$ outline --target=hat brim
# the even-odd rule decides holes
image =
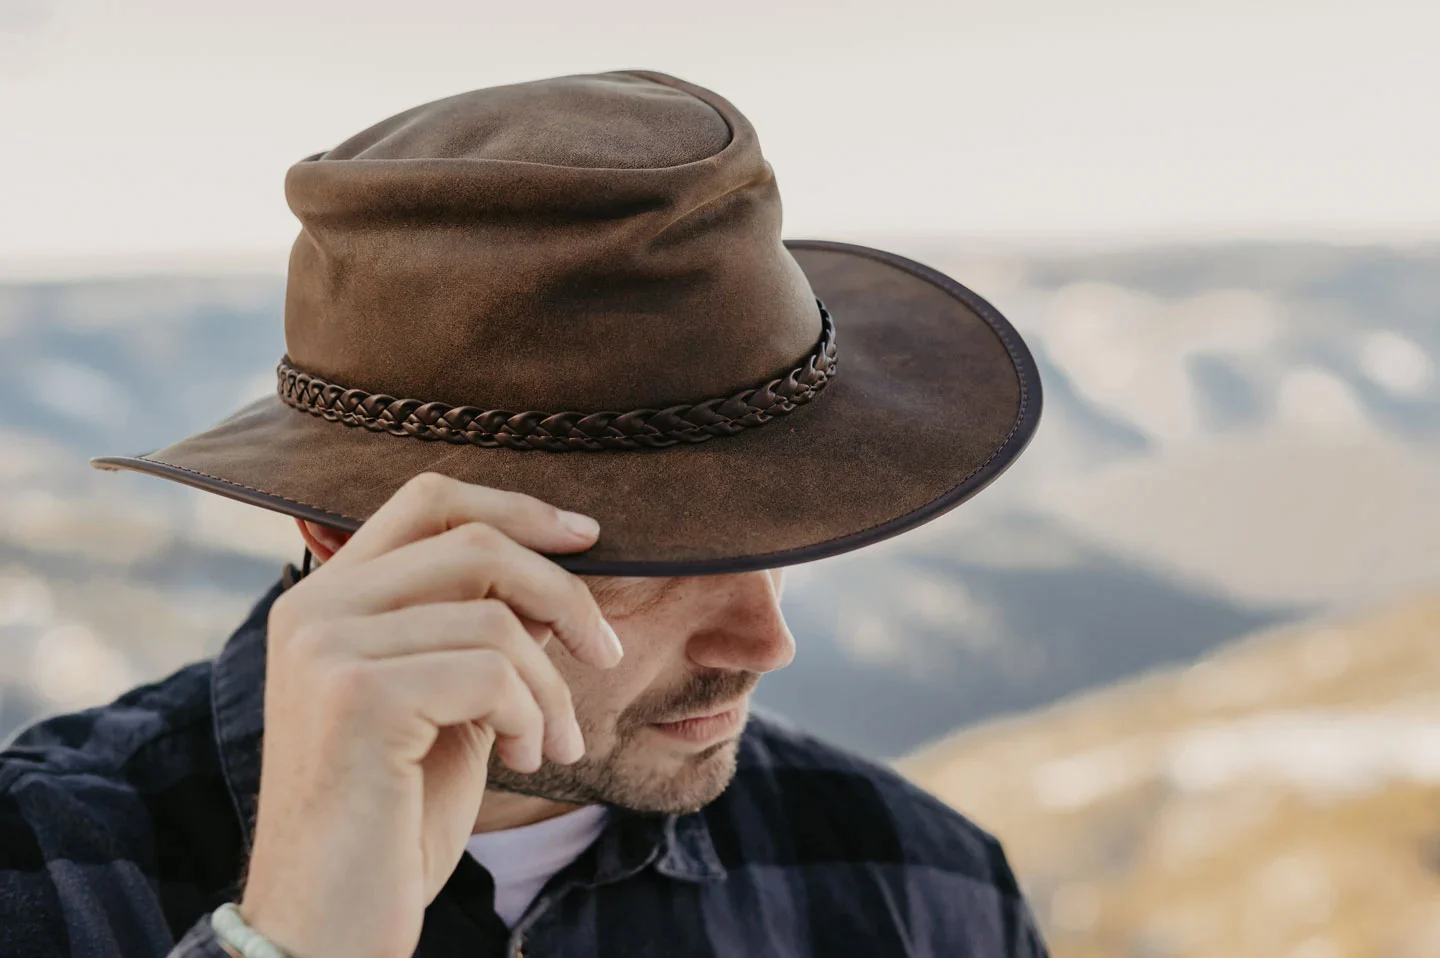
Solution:
[[[854,550],[918,526],[957,506],[999,476],[1027,445],[1040,419],[1041,389],[1034,360],[1015,329],[985,300],[940,272],[889,252],[830,241],[788,241],[787,245],[836,321],[839,374],[814,401],[760,427],[701,443],[648,450],[557,453],[486,448],[427,441],[341,425],[291,408],[273,396],[253,403],[213,428],[145,456],[94,458],[96,468],[138,470],[297,517],[354,531],[410,478],[424,471],[529,494],[598,519],[603,533],[588,552],[552,558],[574,573],[637,576],[718,574],[801,563]]]

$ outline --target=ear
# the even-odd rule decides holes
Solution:
[[[318,561],[322,563],[330,559],[350,537],[350,533],[296,518],[295,522],[306,544]]]

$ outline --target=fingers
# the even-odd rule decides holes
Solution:
[[[304,598],[283,596],[276,608],[282,620],[310,621],[377,613],[415,604],[451,602],[494,597],[510,603],[521,617],[551,630],[577,659],[602,669],[616,665],[624,651],[582,581],[539,554],[543,551],[558,552],[586,549],[595,541],[598,528],[592,519],[563,511],[530,496],[468,484],[434,474],[422,474],[406,484],[326,563],[320,574],[303,584]]]
[[[593,518],[565,511],[528,495],[466,483],[429,472],[412,478],[363,525],[329,563],[351,564],[366,561],[418,541],[438,535],[465,524],[478,522],[493,526],[521,545],[540,552],[563,553],[581,551],[592,546],[600,531]]]
[[[532,772],[540,767],[543,757],[546,724],[543,713],[531,689],[521,677],[513,662],[497,649],[483,648],[420,653],[371,663],[384,687],[431,724],[442,727],[471,722],[483,723],[508,742],[504,756],[517,772]]]
[[[347,570],[345,577],[331,577],[330,586],[318,597],[312,589],[310,615],[316,613],[315,602],[325,605],[325,617],[379,614],[415,605],[495,598],[510,606],[517,615],[550,629],[572,654],[585,663],[604,669],[617,664],[623,653],[618,640],[583,581],[493,527],[472,522],[433,537],[411,543]],[[379,654],[398,654],[404,640],[396,633],[396,646]]]
[[[322,654],[328,651],[371,659],[386,659],[434,652],[491,649],[503,654],[532,695],[544,719],[544,752],[556,761],[569,763],[584,754],[584,740],[574,713],[571,691],[533,634],[505,603],[495,599],[419,606],[350,620],[331,637],[311,639],[333,647],[311,649]]]
[[[615,665],[624,653],[584,582],[540,554],[583,550],[594,543],[599,529],[592,519],[561,511],[535,498],[427,474],[410,481],[314,574],[279,598],[270,610],[270,652],[280,674],[319,676],[307,686],[321,689],[325,711],[396,738],[417,762],[434,743],[434,729],[475,723],[497,736],[496,751],[516,770],[531,771],[548,755],[558,762],[576,761],[585,751],[569,690],[542,647],[552,633],[578,660],[603,669]],[[374,725],[375,719],[399,714],[409,722]]]

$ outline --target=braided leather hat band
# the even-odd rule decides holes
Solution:
[[[759,426],[812,400],[836,374],[837,358],[834,323],[823,303],[817,300],[822,322],[822,336],[805,362],[782,377],[732,395],[663,409],[639,409],[626,412],[516,412],[405,399],[343,387],[296,369],[285,356],[277,367],[279,397],[290,407],[342,424],[395,435],[486,447],[557,452],[653,448],[700,442]]]

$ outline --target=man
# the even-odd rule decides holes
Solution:
[[[627,72],[542,81],[463,94],[402,113],[291,169],[286,194],[304,228],[292,252],[277,395],[161,452],[96,461],[167,477],[294,516],[308,549],[304,574],[288,569],[218,656],[94,711],[53,719],[22,734],[0,761],[0,951],[6,955],[481,956],[1038,956],[1045,949],[996,841],[896,775],[748,711],[748,696],[763,673],[787,665],[795,650],[778,605],[784,566],[864,546],[932,519],[994,479],[1030,439],[1041,403],[1034,365],[1014,330],[983,301],[944,275],[889,253],[835,243],[781,242],[779,193],[748,121],[715,93],[658,73]]]

